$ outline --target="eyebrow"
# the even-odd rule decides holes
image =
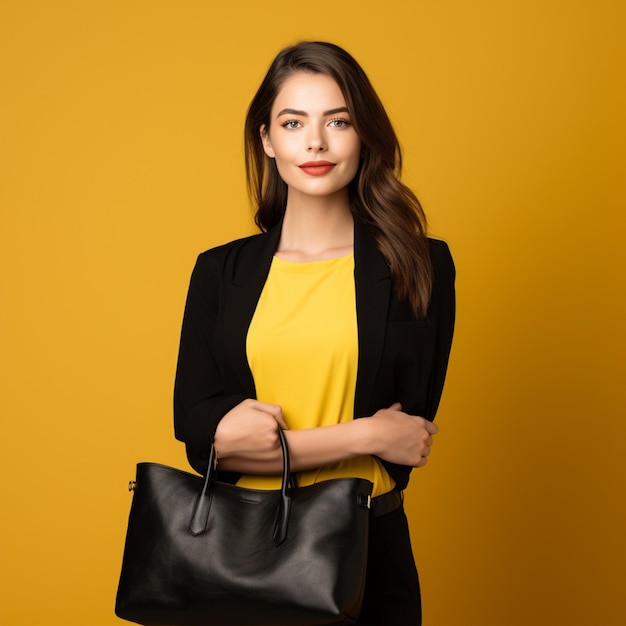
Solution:
[[[286,108],[277,113],[276,117],[279,117],[285,114],[295,115],[307,117],[308,113],[305,111],[287,108]],[[323,116],[327,116],[336,114],[341,113],[350,113],[347,107],[344,106],[333,109],[328,110],[323,112]]]

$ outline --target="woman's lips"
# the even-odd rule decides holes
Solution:
[[[313,176],[320,176],[328,173],[334,168],[336,164],[331,162],[323,161],[311,161],[299,165],[300,169],[307,174]]]

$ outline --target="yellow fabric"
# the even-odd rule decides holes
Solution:
[[[286,261],[275,257],[247,334],[247,354],[259,400],[281,405],[285,419],[290,429],[304,429],[347,422],[353,419],[354,399],[358,358],[358,338],[354,278],[354,257],[350,255],[334,259],[299,263]],[[374,497],[391,490],[395,484],[378,459],[371,456],[364,456],[340,462],[312,471],[299,473],[299,485],[306,485],[335,477],[362,477],[374,482]],[[244,475],[237,485],[259,489],[276,489],[280,487],[280,477]]]

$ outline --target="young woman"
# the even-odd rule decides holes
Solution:
[[[256,222],[262,233],[201,253],[192,275],[183,324],[175,389],[175,437],[185,442],[190,465],[204,473],[211,443],[215,444],[221,478],[251,488],[278,488],[282,463],[277,426],[284,430],[300,486],[339,476],[364,477],[374,484],[367,581],[360,624],[420,624],[420,591],[401,497],[412,469],[425,466],[437,429],[433,422],[443,387],[454,324],[454,265],[446,244],[426,237],[426,220],[416,196],[400,182],[401,150],[386,112],[362,69],[347,52],[330,43],[304,42],[279,52],[250,105],[244,130],[249,189],[257,205]]]

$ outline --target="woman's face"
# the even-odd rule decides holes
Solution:
[[[279,174],[287,185],[291,199],[296,195],[324,197],[343,192],[356,174],[360,159],[361,141],[354,128],[342,92],[334,79],[324,74],[297,72],[285,80],[272,106],[269,129],[262,125],[261,136],[266,154],[275,160]]]

